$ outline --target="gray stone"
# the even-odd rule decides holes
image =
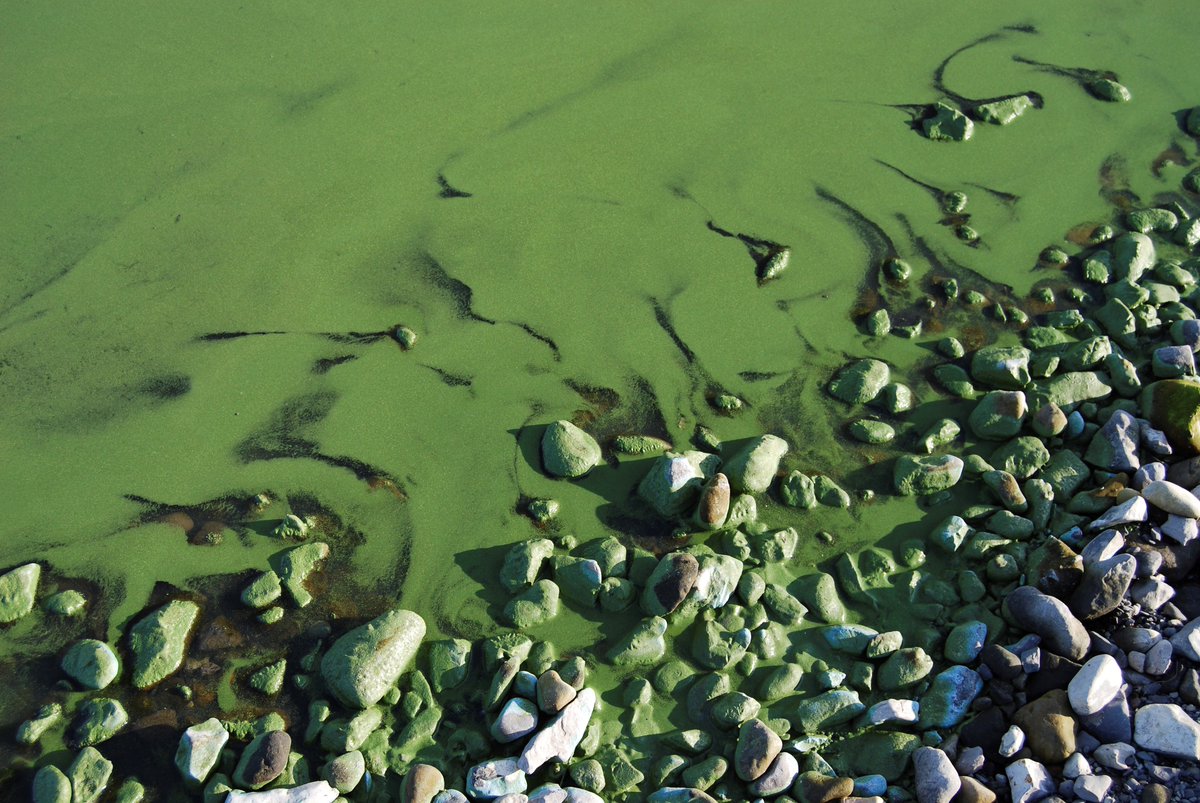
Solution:
[[[923,728],[946,728],[953,727],[960,723],[974,700],[983,689],[983,682],[978,673],[964,666],[953,666],[936,675],[929,688],[919,701],[920,722]]]
[[[1147,483],[1142,490],[1142,497],[1151,505],[1169,514],[1193,519],[1200,518],[1200,500],[1186,489],[1167,480],[1157,480]]]
[[[971,376],[976,382],[996,388],[1008,390],[1020,390],[1030,383],[1029,361],[1031,356],[1029,350],[1018,346],[987,346],[976,351],[972,357],[971,368]]]
[[[700,494],[706,474],[703,466],[715,467],[715,458],[700,452],[690,452],[683,454],[669,453],[656,459],[638,486],[638,495],[645,501],[661,516],[672,517],[681,515],[693,508]]]
[[[1028,410],[1025,394],[1020,391],[1008,391],[998,390],[988,392],[977,402],[968,419],[969,426],[977,437],[989,440],[1003,440],[1016,436],[1020,431]],[[1065,415],[1062,423],[1065,427]]]
[[[1107,560],[1099,561],[1085,567],[1084,578],[1070,599],[1070,607],[1073,613],[1083,620],[1094,619],[1107,614],[1116,609],[1128,591],[1136,570],[1136,560],[1132,555],[1121,554]]]
[[[225,799],[225,803],[334,803],[338,798],[338,791],[326,781],[322,780],[303,784],[289,788],[275,788],[267,790],[251,792],[244,792],[237,790],[230,791]]]
[[[687,596],[695,584],[699,573],[699,563],[694,555],[684,552],[673,552],[663,556],[647,581],[641,597],[641,609],[648,614],[656,616],[664,616],[672,613]]]
[[[327,763],[323,772],[326,781],[342,795],[346,795],[350,793],[356,788],[363,778],[366,770],[365,759],[361,751],[355,750],[343,754]]]
[[[1052,777],[1043,765],[1031,759],[1021,759],[1010,764],[1005,770],[1013,803],[1032,803],[1045,798],[1054,793],[1056,786]]]
[[[946,659],[957,664],[970,664],[978,657],[986,642],[987,634],[987,626],[983,621],[971,620],[956,625],[947,636],[943,652]]]
[[[1140,467],[1138,444],[1140,433],[1140,427],[1136,418],[1125,410],[1116,410],[1100,429],[1093,438],[1084,456],[1085,461],[1093,465],[1106,470],[1132,473]]]
[[[950,803],[961,787],[960,778],[949,758],[942,750],[932,747],[921,747],[912,753],[916,797],[919,803]]]
[[[790,752],[781,752],[775,758],[765,772],[754,781],[749,787],[751,794],[761,797],[768,797],[780,794],[791,788],[799,774],[799,765],[797,759]],[[693,797],[689,801],[697,800],[699,798]]]
[[[1200,617],[1191,621],[1169,638],[1174,650],[1194,662],[1200,662]]]
[[[72,803],[72,791],[71,782],[61,770],[52,764],[46,764],[40,768],[34,777],[32,788],[32,798],[35,803]]]
[[[1050,650],[1073,660],[1081,660],[1087,653],[1090,646],[1090,636],[1082,624],[1064,603],[1029,586],[1021,586],[1009,594],[1004,602],[1014,622],[1020,627],[1041,637]]]
[[[856,691],[841,689],[835,689],[801,700],[794,708],[794,723],[806,733],[823,731],[827,728],[842,724],[849,721],[865,710]]]

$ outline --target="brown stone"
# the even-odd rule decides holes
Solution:
[[[256,790],[269,783],[279,776],[286,767],[291,749],[291,739],[289,734],[284,731],[270,731],[255,738],[245,749],[233,777],[234,782],[241,787],[252,790]]]
[[[752,719],[741,725],[735,750],[734,767],[738,777],[747,782],[756,780],[765,773],[782,750],[783,744],[781,738],[760,720]]]
[[[563,680],[556,670],[550,669],[539,676],[537,686],[538,705],[542,712],[548,714],[557,714],[576,697],[577,691],[575,687]]]
[[[974,778],[960,775],[962,784],[954,803],[995,803],[997,795]]]
[[[1016,712],[1013,721],[1026,733],[1026,745],[1040,762],[1051,764],[1063,763],[1076,749],[1076,739],[1078,728],[1069,703],[1067,692],[1063,689],[1056,689],[1025,705]]]
[[[720,527],[726,520],[730,505],[731,491],[729,481],[723,473],[717,473],[706,484],[702,490],[697,511],[697,518],[704,526],[713,529]]]
[[[440,770],[430,764],[415,764],[410,769],[403,781],[400,792],[400,803],[430,803],[437,794],[445,788],[445,779]]]
[[[807,803],[827,803],[844,798],[853,793],[854,786],[852,779],[826,776],[819,772],[809,771],[799,775],[793,786],[793,793],[799,798]]]

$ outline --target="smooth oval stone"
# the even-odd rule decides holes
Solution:
[[[321,673],[330,691],[344,704],[353,708],[364,709],[377,703],[410,665],[425,634],[425,622],[418,614],[402,609],[394,609],[347,633],[336,641],[322,660]]]
[[[1200,518],[1200,500],[1186,489],[1167,480],[1156,480],[1148,483],[1142,490],[1142,497],[1152,505],[1165,512],[1182,517],[1195,518]]]
[[[727,476],[722,473],[717,473],[708,482],[702,490],[696,516],[698,521],[708,529],[717,529],[724,523],[729,511],[731,495],[731,488]]]
[[[927,495],[950,488],[958,482],[963,472],[964,464],[960,458],[952,455],[901,455],[896,461],[894,469],[894,484],[896,491],[902,495]]]
[[[915,780],[915,790],[919,803],[950,803],[961,787],[959,775],[945,752],[937,748],[925,746],[913,751],[912,758]]]
[[[406,774],[400,790],[400,803],[430,803],[445,787],[445,780],[441,770],[429,764],[419,763],[412,766]]]
[[[753,781],[761,777],[770,767],[782,750],[782,739],[759,719],[751,719],[740,726],[734,760],[735,772],[740,779],[747,782]]]
[[[277,778],[286,768],[291,748],[291,737],[286,731],[276,730],[261,734],[253,739],[243,751],[233,777],[235,784],[248,789],[258,789]]]
[[[1080,660],[1086,655],[1090,645],[1090,637],[1083,625],[1063,602],[1047,595],[1030,586],[1021,586],[1009,594],[1005,601],[1014,622],[1020,627],[1041,637],[1051,651],[1073,660]]]
[[[32,800],[36,803],[72,803],[72,790],[70,781],[62,771],[53,765],[47,764],[38,770],[34,778],[32,792]]]

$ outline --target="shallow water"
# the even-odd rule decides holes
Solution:
[[[847,356],[880,355],[921,393],[919,365],[942,332],[871,340],[850,319],[876,296],[878,259],[892,248],[916,267],[910,303],[926,279],[952,277],[1010,305],[1054,273],[1036,268],[1038,252],[1084,221],[1108,221],[1123,189],[1147,202],[1177,187],[1183,166],[1150,167],[1173,143],[1191,160],[1197,152],[1171,115],[1196,103],[1195,17],[1187,3],[1015,3],[985,9],[914,3],[845,11],[837,4],[532,4],[520,9],[464,4],[430,6],[208,3],[192,8],[102,2],[68,10],[13,5],[0,12],[2,283],[0,287],[0,487],[5,489],[2,569],[35,559],[48,566],[42,592],[76,583],[99,589],[100,604],[85,621],[60,626],[33,616],[0,634],[0,652],[15,683],[0,692],[0,731],[8,733],[40,703],[59,644],[85,633],[116,642],[161,582],[202,594],[197,578],[262,570],[279,545],[260,532],[292,508],[337,515],[319,613],[363,618],[393,599],[425,616],[432,636],[491,634],[503,598],[492,580],[505,547],[534,533],[518,500],[549,495],[562,501],[561,528],[582,540],[631,531],[628,496],[641,474],[625,456],[574,485],[545,478],[534,457],[539,426],[560,417],[587,421],[599,437],[638,431],[685,445],[700,422],[729,442],[773,430],[794,444],[787,467],[829,473],[853,490],[886,491],[889,469],[839,433],[848,411],[825,400],[822,385]],[[872,542],[902,543],[939,514],[887,495],[844,511],[763,510],[766,522],[799,527],[811,564]],[[1046,104],[1007,127],[979,125],[970,143],[934,143],[911,130],[905,105],[935,102],[938,63],[976,41],[944,66],[944,89],[975,99],[1035,90]],[[165,511],[265,491],[280,499],[253,528],[237,511],[210,515],[226,529],[220,546],[192,545],[179,526],[151,522]],[[1135,95],[1131,104],[1100,103],[1069,78],[1014,61],[1013,55],[1062,66],[1114,71]],[[779,279],[759,287],[747,248],[709,225],[792,247],[791,265]],[[970,248],[944,222],[936,190],[965,190],[981,244]],[[571,616],[541,632],[567,653],[610,634],[593,614],[587,627]],[[989,340],[995,332],[961,306],[939,318],[948,335]],[[746,399],[748,410],[723,418],[707,401],[718,390]],[[420,335],[406,353],[387,333],[402,322]],[[835,534],[828,546],[810,538],[819,529]]]

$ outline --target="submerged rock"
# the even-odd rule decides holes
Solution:
[[[947,489],[955,485],[961,477],[964,466],[962,459],[952,455],[901,455],[896,461],[893,474],[894,487],[900,495],[926,495]]]

